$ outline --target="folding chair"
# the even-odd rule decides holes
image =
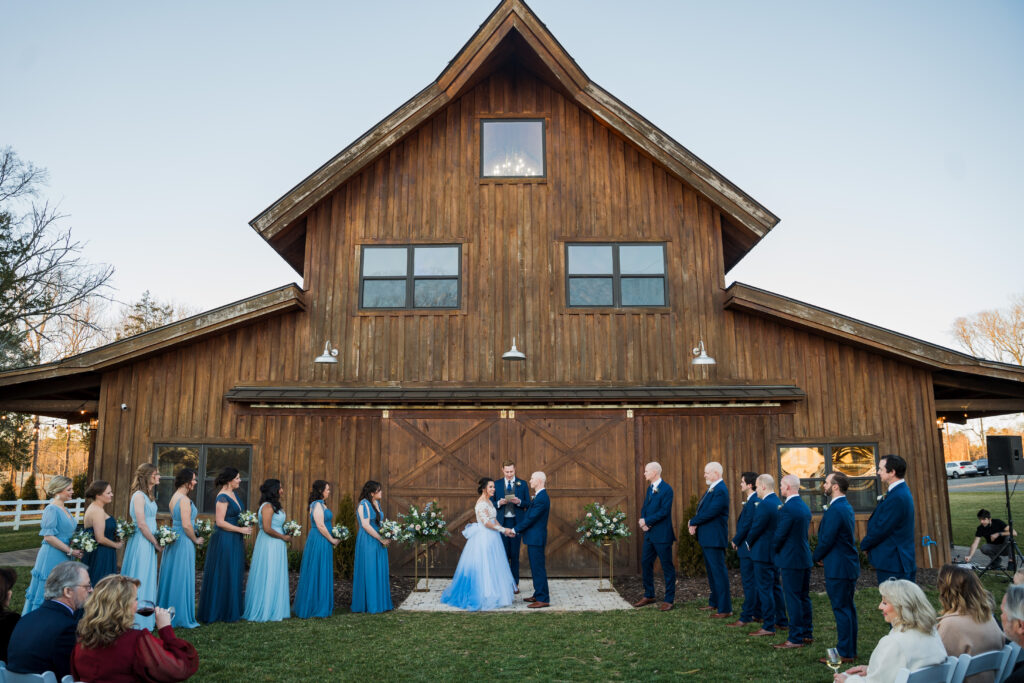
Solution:
[[[895,676],[894,683],[952,683],[954,673],[958,664],[958,659],[949,655],[944,663],[911,671],[902,667]]]

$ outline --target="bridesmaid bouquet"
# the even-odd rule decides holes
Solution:
[[[334,524],[331,530],[331,535],[335,538],[343,542],[347,540],[352,536],[347,526],[340,524]]]
[[[293,537],[297,537],[301,535],[302,526],[297,520],[288,520],[282,526],[284,534]]]
[[[73,535],[69,544],[72,549],[76,549],[86,553],[95,551],[98,547],[98,543],[93,536],[83,529],[77,529]]]
[[[449,537],[449,531],[441,509],[434,500],[427,503],[421,511],[411,505],[408,514],[399,514],[400,523],[412,534],[414,541],[420,543],[443,542]]]
[[[207,539],[212,535],[213,529],[213,525],[209,520],[203,519],[197,519],[193,526],[195,534],[200,537]]]
[[[595,502],[584,507],[585,516],[576,522],[577,527],[576,531],[580,534],[578,541],[581,545],[588,541],[597,544],[608,542],[616,542],[631,535],[626,523],[626,513],[618,509],[609,512],[605,506]]]
[[[245,527],[251,527],[257,525],[257,515],[255,512],[246,510],[240,513],[238,519],[238,526]]]
[[[391,541],[408,544],[415,541],[415,537],[411,531],[394,520],[386,520],[380,524],[379,532],[382,537]]]
[[[136,524],[129,519],[116,519],[116,531],[119,541],[127,541],[136,531]]]
[[[157,543],[162,547],[166,547],[175,542],[178,538],[178,533],[174,531],[170,526],[163,525],[158,528],[156,536]]]

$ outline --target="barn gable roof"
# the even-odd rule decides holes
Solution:
[[[591,114],[711,200],[723,210],[723,242],[727,270],[737,262],[778,223],[779,219],[729,180],[624,103],[590,80],[523,0],[503,0],[435,80],[249,222],[252,227],[299,273],[303,273],[305,214],[321,200],[444,107],[513,55]]]

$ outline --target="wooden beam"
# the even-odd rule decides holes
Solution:
[[[80,413],[84,410],[88,414],[94,414],[98,412],[98,400],[51,400],[27,399],[25,400],[0,400],[0,411],[33,414],[56,413]]]
[[[1024,398],[1019,399],[943,399],[935,401],[936,412],[975,412],[982,411],[990,413],[996,413],[1001,412],[1005,414],[1024,412]]]

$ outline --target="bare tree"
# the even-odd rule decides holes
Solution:
[[[959,345],[974,356],[1020,365],[1024,365],[1024,293],[1015,296],[1006,310],[987,310],[970,316],[957,318],[953,323],[952,334]]]

